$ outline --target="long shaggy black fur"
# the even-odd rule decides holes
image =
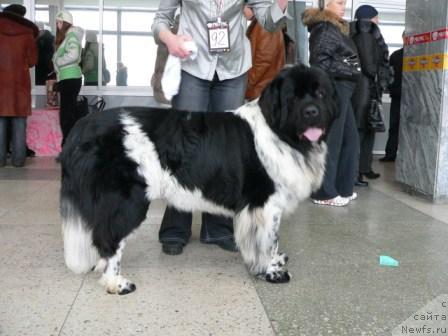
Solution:
[[[154,198],[165,198],[168,202],[182,210],[196,209],[229,215],[238,215],[245,211],[249,213],[266,207],[274,195],[282,192],[283,184],[269,173],[270,156],[276,160],[276,156],[287,155],[285,148],[296,156],[305,158],[305,170],[309,166],[316,170],[316,174],[321,174],[320,167],[314,167],[313,158],[323,148],[324,134],[319,140],[311,141],[306,136],[308,128],[319,128],[327,132],[336,111],[333,87],[327,76],[317,69],[297,66],[282,71],[263,93],[258,103],[251,103],[233,113],[205,113],[141,107],[121,107],[89,115],[78,122],[67,139],[61,155],[62,176],[61,187],[61,214],[63,219],[66,260],[68,266],[76,272],[85,272],[96,264],[95,252],[106,261],[105,275],[114,257],[122,248],[121,242],[145,220],[150,201]],[[280,153],[265,151],[259,139],[268,136],[273,137],[272,143]],[[87,258],[78,243],[82,240],[86,240],[85,246],[95,251]],[[268,125],[269,132],[263,128],[257,128],[261,121]],[[114,292],[109,277],[106,286],[110,292]],[[186,196],[181,200],[176,199],[176,192]],[[255,117],[245,117],[252,112]],[[200,197],[192,196],[199,191]]]

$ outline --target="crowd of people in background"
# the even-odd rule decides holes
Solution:
[[[158,46],[156,66],[151,82],[156,100],[180,110],[201,111],[222,111],[235,109],[248,100],[257,99],[265,87],[287,63],[295,63],[297,58],[296,43],[288,34],[286,28],[288,0],[264,1],[250,1],[232,0],[223,8],[218,1],[201,1],[199,5],[173,0],[161,1],[152,26],[154,37]],[[312,195],[312,201],[317,205],[345,206],[358,197],[353,187],[369,185],[363,178],[375,179],[381,175],[372,170],[372,154],[375,132],[368,127],[366,120],[372,98],[380,99],[384,91],[389,90],[392,98],[389,137],[383,162],[394,161],[397,153],[401,89],[401,73],[403,49],[393,53],[389,62],[389,52],[378,25],[378,11],[370,5],[360,6],[355,13],[355,21],[350,23],[344,19],[346,0],[324,0],[318,8],[308,8],[303,12],[302,21],[309,31],[309,64],[323,69],[334,80],[339,102],[339,113],[327,137],[328,151],[325,176],[321,188]],[[101,77],[103,86],[111,81],[104,56],[104,47],[100,45],[95,31],[86,31],[83,47],[84,30],[74,25],[72,13],[62,9],[56,16],[56,36],[43,24],[35,24],[24,18],[26,8],[20,5],[10,5],[0,13],[0,49],[8,51],[1,53],[0,62],[2,89],[0,104],[0,167],[6,164],[7,151],[11,148],[12,164],[17,167],[24,166],[26,154],[25,130],[27,117],[31,112],[31,88],[29,68],[36,66],[35,77],[37,85],[43,85],[55,75],[60,96],[60,124],[63,136],[62,145],[77,120],[76,103],[84,77],[84,86],[97,86]],[[163,252],[173,255],[180,254],[190,238],[192,215],[169,207],[165,212],[159,234]],[[203,213],[200,240],[208,244],[215,244],[228,251],[236,251],[232,219]],[[163,94],[160,82],[168,54],[182,59],[179,91],[170,102]],[[116,86],[127,86],[127,67],[121,62],[117,63]],[[222,46],[207,37],[217,28],[226,38]],[[198,50],[194,59],[189,57],[191,51],[184,46],[194,38]],[[199,23],[212,12],[208,25]],[[245,16],[249,23],[247,29],[240,24]],[[9,139],[6,134],[8,127],[12,133]],[[176,16],[177,10],[182,6],[181,14]],[[392,77],[390,66],[394,69]]]
[[[99,64],[98,60],[100,46],[97,40],[96,31],[87,31],[85,37],[85,46],[81,45],[84,34],[83,28],[73,26],[73,17],[71,13],[65,10],[58,12],[55,18],[56,26],[56,35],[52,33],[50,28],[42,22],[34,23],[25,18],[26,8],[18,4],[13,4],[4,8],[0,15],[0,48],[2,49],[0,71],[2,81],[0,107],[0,167],[6,166],[8,155],[11,155],[11,164],[15,167],[23,167],[27,156],[34,156],[34,152],[26,147],[26,118],[31,115],[31,79],[29,69],[35,66],[35,85],[44,85],[56,81],[54,87],[59,93],[59,118],[62,135],[62,144],[73,126],[78,119],[77,106],[77,99],[82,85],[89,86],[98,86]],[[117,62],[116,86],[127,86],[127,67],[121,62]],[[107,85],[112,79],[106,63],[102,47],[102,67],[101,71],[102,85]]]

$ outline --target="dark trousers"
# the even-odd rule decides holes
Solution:
[[[391,102],[389,125],[388,138],[385,150],[385,156],[391,159],[395,159],[396,157],[398,146],[399,129],[400,117],[400,113],[401,97],[392,97]]]
[[[0,117],[0,165],[4,165],[6,163],[6,159],[9,145],[9,141],[11,141],[11,157],[12,165],[18,167],[25,165],[26,153],[26,117]],[[7,135],[9,126],[11,129],[11,139],[8,139]]]
[[[359,163],[359,173],[361,174],[370,172],[372,170],[373,150],[375,138],[375,132],[366,128],[367,129],[359,129],[360,152]]]
[[[181,110],[198,111],[223,111],[236,109],[244,103],[244,96],[247,80],[246,74],[236,78],[222,81],[219,81],[216,75],[212,81],[203,80],[193,76],[183,71],[178,95],[173,97],[172,104],[173,108]],[[172,207],[168,207],[164,215],[159,233],[159,238],[160,242],[177,241],[186,244],[191,236],[192,213],[179,211]],[[201,242],[213,242],[233,238],[233,220],[230,218],[203,213],[202,216],[202,224],[200,238]]]
[[[348,197],[353,194],[354,183],[357,172],[357,168],[359,155],[359,139],[353,110],[351,102],[354,86],[350,83],[339,81],[336,84],[336,90],[339,98],[340,110],[339,116],[334,120],[327,137],[328,152],[327,154],[326,169],[323,183],[320,189],[311,196],[315,199],[322,200],[332,199],[337,196]]]
[[[77,101],[77,97],[80,91],[82,82],[81,77],[76,79],[69,79],[63,80],[58,82],[58,89],[60,93],[60,110],[59,114],[60,118],[60,125],[62,133],[62,145],[64,144],[67,137],[70,131],[78,119],[77,114],[76,105]]]

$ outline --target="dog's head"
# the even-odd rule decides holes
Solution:
[[[259,105],[268,124],[279,137],[293,147],[299,149],[323,140],[330,127],[338,108],[334,87],[332,82],[326,74],[320,69],[307,67],[303,65],[299,65],[283,69],[263,92],[259,100]]]

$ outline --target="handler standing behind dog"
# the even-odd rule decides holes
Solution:
[[[310,54],[310,64],[321,68],[333,77],[340,105],[339,116],[334,120],[327,137],[328,150],[325,175],[323,183],[320,189],[311,196],[315,204],[335,206],[344,206],[357,197],[353,191],[359,156],[359,139],[351,101],[355,86],[361,71],[356,47],[349,36],[349,23],[343,19],[346,4],[346,0],[325,0],[322,8],[312,8],[304,11],[302,20],[310,32],[309,42]]]
[[[164,0],[160,2],[152,28],[156,43],[165,43],[170,54],[183,59],[179,93],[171,100],[174,109],[205,112],[234,110],[243,104],[247,79],[247,72],[251,66],[251,53],[250,44],[246,36],[246,21],[243,16],[244,0],[200,0],[196,1]],[[191,235],[192,214],[169,207],[165,213],[159,233],[159,238],[164,253],[172,255],[181,254]],[[232,219],[203,213],[200,239],[202,243],[215,244],[226,250],[233,251],[237,250],[234,240]],[[287,0],[267,1],[250,0],[246,3],[251,6],[258,21],[266,30],[273,31],[282,26],[286,17]],[[196,60],[186,59],[191,54],[184,46],[184,42],[194,40],[198,48]],[[173,34],[170,29],[174,24],[175,12],[182,5],[178,35]]]
[[[82,49],[81,44],[84,32],[81,28],[73,26],[73,16],[67,11],[60,11],[56,16],[56,25],[57,29],[55,43],[55,53],[53,57],[54,68],[57,75],[58,85],[58,89],[60,93],[60,124],[63,137],[62,144],[63,145],[67,136],[77,120],[77,114],[76,107],[77,97],[80,91],[82,82],[82,72],[79,65],[81,58],[81,53]]]

